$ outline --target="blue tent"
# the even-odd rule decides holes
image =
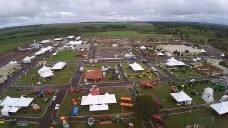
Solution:
[[[78,115],[78,107],[74,107],[73,112],[73,116]]]

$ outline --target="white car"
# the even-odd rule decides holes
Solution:
[[[56,110],[58,110],[60,106],[60,104],[56,104],[55,109]]]
[[[54,102],[56,100],[57,96],[55,94],[52,99]]]

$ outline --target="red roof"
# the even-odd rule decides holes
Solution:
[[[84,79],[101,79],[102,77],[102,69],[100,68],[98,69],[96,69],[92,71],[88,72],[85,73],[85,75]]]
[[[85,51],[79,51],[77,55],[78,56],[87,56],[88,54],[88,50],[83,50]]]

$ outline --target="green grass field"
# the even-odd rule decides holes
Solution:
[[[123,36],[121,37],[126,36],[148,36],[151,34],[138,33],[140,32],[132,31],[108,31],[106,32],[89,33],[86,33],[83,35],[88,36],[108,36],[119,37]]]
[[[174,125],[175,127],[176,128],[184,128],[188,125],[192,125],[195,123],[197,123],[205,127],[206,128],[210,128],[210,124],[211,126],[211,128],[227,128],[227,124],[228,116],[227,114],[224,114],[219,116],[219,114],[213,110],[209,108],[207,109],[200,110],[196,111],[192,111],[191,113],[184,113],[171,115],[167,115],[163,116],[163,121],[165,124],[165,128],[173,128]],[[214,121],[210,120],[210,117],[214,117]]]
[[[184,107],[181,105],[182,106],[177,106],[177,102],[174,100],[170,94],[171,92],[171,86],[167,84],[162,84],[158,86],[154,86],[153,88],[149,90],[139,87],[141,92],[145,94],[146,95],[150,95],[153,99],[154,97],[158,97],[162,100],[163,106],[163,108],[166,109],[178,107]],[[198,95],[191,95],[192,90],[197,90],[195,91],[203,92],[203,89],[207,87],[212,87],[212,85],[208,84],[204,84],[200,85],[197,85],[190,87],[186,90],[183,91],[190,96],[193,99],[192,104],[202,104],[206,102]],[[220,99],[223,94],[223,92],[214,92],[214,97],[215,101],[218,101]]]
[[[3,99],[7,96],[14,97],[18,97],[18,99],[21,95],[22,94],[28,94],[28,97],[34,98],[35,99],[31,102],[37,104],[41,107],[39,108],[41,108],[39,112],[35,113],[32,109],[28,108],[27,109],[27,114],[24,113],[19,109],[17,113],[15,114],[11,114],[12,116],[16,116],[31,117],[41,117],[44,113],[48,106],[49,102],[46,103],[43,103],[42,98],[37,98],[37,94],[30,94],[29,91],[23,91],[13,90],[10,90],[6,91],[0,95],[0,99],[2,100]],[[49,98],[49,101],[52,99],[53,95],[45,95],[45,97]]]
[[[122,63],[122,67],[125,73],[127,74],[129,82],[130,81],[136,81],[151,80],[158,80],[158,78],[155,74],[151,72],[152,76],[151,79],[147,76],[146,75],[141,78],[137,77],[136,74],[139,73],[141,74],[142,72],[146,72],[147,69],[148,71],[148,67],[143,64],[144,63],[139,63],[144,69],[146,71],[137,71],[139,72],[132,71],[134,70],[130,67],[128,67],[129,65],[129,63]],[[131,76],[128,75],[132,74],[131,75]]]
[[[45,39],[51,38],[54,36],[46,35],[42,35],[40,36],[23,37],[20,37],[11,39],[7,39],[2,41],[0,41],[0,54],[4,53],[8,51],[16,48],[20,46],[22,46],[26,44],[33,43],[33,40],[39,41]]]
[[[193,70],[188,68],[176,68],[178,69],[171,70],[174,75],[179,78],[192,78],[201,77],[201,75]]]
[[[103,93],[107,92],[111,94],[115,94],[117,102],[118,103],[109,105],[109,109],[108,111],[90,112],[89,110],[89,106],[85,106],[77,105],[76,106],[79,107],[79,111],[78,113],[80,116],[85,115],[90,115],[105,114],[122,113],[122,109],[119,108],[120,102],[120,98],[121,96],[125,96],[129,97],[130,96],[128,91],[125,89],[121,89],[115,88],[117,89],[109,90],[108,90],[100,94],[105,94]],[[78,93],[71,93],[67,92],[63,101],[58,112],[58,116],[67,116],[72,115],[72,112],[71,112],[75,106],[72,103],[71,99],[73,98],[73,97],[77,99],[77,98],[88,95],[89,91],[87,90],[82,90]],[[123,109],[123,112],[130,112],[130,110],[127,110]]]
[[[51,62],[57,62],[61,61],[66,62],[72,61],[72,62],[76,61],[78,51],[61,51],[59,52],[58,52],[56,56],[53,56],[46,61]]]
[[[40,79],[39,80],[40,76],[38,73],[38,70],[42,67],[38,67],[28,72],[26,76],[24,76],[15,83],[14,86],[38,86],[53,85],[58,86],[67,85],[71,82],[70,81],[74,74],[77,67],[76,65],[66,65],[62,70],[58,71],[54,71],[54,77],[49,80],[44,81]],[[40,84],[42,85],[37,85],[35,84],[39,82],[39,81],[44,83]]]

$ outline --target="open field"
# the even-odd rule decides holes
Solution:
[[[129,65],[131,63],[122,63],[122,67],[125,73],[127,74],[129,82],[130,81],[137,81],[150,80],[158,80],[158,78],[155,74],[151,72],[152,76],[151,79],[147,76],[143,76],[142,78],[137,77],[136,74],[138,73],[142,74],[141,73],[148,71],[146,70],[150,70],[142,63],[138,63],[142,66],[143,69],[144,67],[145,71],[141,71],[135,72],[133,70]]]
[[[123,112],[119,107],[120,101],[120,97],[124,96],[128,97],[130,96],[128,91],[124,88],[109,89],[107,90],[100,88],[101,94],[103,94],[107,92],[110,94],[115,94],[117,102],[118,103],[109,105],[109,109],[110,110],[106,111],[90,112],[89,110],[89,106],[85,106],[77,105],[76,106],[79,107],[78,115],[80,116],[85,115],[89,115],[106,114],[110,114],[126,112],[130,112],[130,110],[123,109]],[[73,105],[71,101],[72,98],[78,98],[89,94],[89,90],[82,90],[78,93],[71,93],[67,92],[63,101],[58,112],[58,116],[67,116],[72,115],[72,112],[71,112],[75,106]]]
[[[116,37],[131,36],[148,36],[151,34],[145,34],[134,31],[106,31],[108,32],[104,32],[90,33],[86,33],[83,35],[88,36],[112,36]]]
[[[27,107],[27,112],[26,114],[24,113],[19,109],[17,113],[15,114],[11,114],[11,116],[16,116],[31,117],[41,117],[44,113],[48,106],[49,102],[46,103],[43,103],[42,98],[37,98],[37,95],[39,94],[30,94],[30,92],[28,91],[21,91],[13,90],[10,90],[6,91],[0,95],[0,99],[2,100],[3,99],[7,96],[14,97],[19,97],[23,94],[27,94],[29,98],[33,98],[35,99],[31,102],[37,104],[40,106],[40,111],[36,113],[32,109],[28,108]],[[49,98],[49,101],[52,99],[53,95],[45,95],[45,97]]]
[[[197,123],[204,126],[205,128],[209,128],[211,124],[211,128],[227,128],[227,124],[228,116],[227,114],[220,115],[215,111],[211,109],[202,109],[204,110],[193,111],[190,113],[184,113],[171,115],[167,115],[163,116],[163,122],[165,123],[165,127],[168,128],[173,128],[174,125],[175,127],[176,128],[184,128],[188,125],[193,125],[191,124]],[[210,120],[210,117],[214,117],[214,121]]]
[[[113,123],[111,124],[99,124],[99,122],[94,122],[93,128],[127,128],[129,123],[133,123],[135,127],[136,128],[143,128],[143,125],[140,119],[134,118],[130,119],[124,119],[123,122],[117,123],[113,121]],[[70,127],[77,128],[88,128],[88,122],[69,122]],[[60,124],[58,123],[51,125],[55,128],[59,128],[60,126]]]
[[[26,44],[33,43],[33,40],[39,41],[45,39],[51,38],[54,36],[46,35],[40,35],[42,36],[38,36],[24,37],[17,37],[19,38],[8,39],[0,41],[0,54],[4,53],[8,51],[16,48],[20,46],[22,46]]]
[[[201,77],[201,75],[193,70],[194,69],[184,68],[179,68],[171,70],[174,75],[179,78],[192,78]]]
[[[37,83],[40,81],[40,82],[44,82],[40,85],[38,85],[38,86],[53,85],[57,86],[60,85],[66,85],[70,83],[70,81],[74,74],[77,67],[76,65],[66,65],[62,70],[58,71],[59,70],[52,72],[55,74],[54,77],[49,80],[44,81],[40,79],[40,75],[38,74],[38,70],[42,67],[38,67],[34,69],[33,69],[30,71],[24,76],[15,83],[14,86],[37,86],[36,84]]]
[[[158,97],[162,100],[163,108],[166,109],[178,107],[185,107],[181,105],[179,106],[177,106],[177,102],[174,100],[170,94],[171,92],[171,86],[167,84],[161,84],[163,85],[155,86],[152,89],[148,90],[141,87],[138,88],[140,88],[140,92],[144,93],[146,95],[150,95],[153,99],[154,97]],[[207,87],[212,87],[212,85],[208,84],[203,84],[201,85],[197,85],[190,87],[186,90],[183,91],[190,96],[193,99],[192,104],[200,104],[207,103],[198,95],[191,95],[192,90],[197,90],[195,91],[203,92],[203,89]],[[214,97],[215,101],[218,101],[221,97],[223,94],[223,92],[219,92],[215,91],[214,93]]]
[[[60,61],[65,62],[74,61],[72,62],[76,61],[78,51],[61,51],[59,52],[58,52],[56,56],[52,56],[51,58],[47,59],[49,63],[50,62],[59,62]]]

